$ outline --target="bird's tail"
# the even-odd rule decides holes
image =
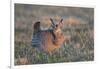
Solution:
[[[40,27],[40,22],[39,21],[37,22],[33,25],[34,32],[33,30],[33,35],[34,35],[41,30]]]

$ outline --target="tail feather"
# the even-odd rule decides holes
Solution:
[[[39,21],[35,23],[33,27],[34,29],[33,35],[34,33],[34,35],[41,30],[40,27],[40,22]]]

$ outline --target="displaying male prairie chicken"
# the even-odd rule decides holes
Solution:
[[[52,29],[42,30],[41,30],[40,26],[40,22],[36,22],[33,26],[34,29],[32,41],[32,45],[33,47],[37,47],[39,50],[47,53],[51,53],[57,49],[58,49],[62,46],[66,39],[66,38],[63,33],[61,27],[62,29],[63,21],[62,23],[63,19],[62,18],[58,24],[55,24],[51,18],[50,19],[52,23],[51,28],[52,26]]]

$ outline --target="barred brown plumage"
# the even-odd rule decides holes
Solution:
[[[35,28],[33,33],[35,34],[33,34],[32,45],[33,47],[37,47],[38,49],[47,53],[51,53],[55,50],[60,48],[64,42],[66,38],[65,37],[63,33],[62,32],[61,28],[63,23],[62,22],[63,19],[61,19],[61,20],[58,24],[54,24],[53,20],[50,18],[50,19],[52,23],[52,29],[45,30],[41,30],[40,28],[40,24],[39,23],[41,22],[37,22],[34,24],[34,28]]]

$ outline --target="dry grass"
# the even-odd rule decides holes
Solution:
[[[94,20],[93,15],[94,17],[94,12],[93,8],[83,8],[65,7],[61,7],[45,6],[27,5],[15,4],[15,47],[14,45],[15,53],[15,57],[14,55],[15,61],[15,65],[33,64],[39,64],[50,63],[67,62],[87,61],[93,61],[94,59],[94,29],[93,24],[94,26]],[[65,35],[69,38],[71,37],[71,41],[70,39],[69,43],[65,43],[64,46],[51,55],[41,52],[35,48],[34,49],[31,45],[32,36],[33,32],[33,28],[32,25],[37,21],[41,21],[41,25],[42,29],[45,29],[50,27],[51,22],[49,21],[49,17],[52,17],[55,21],[56,22],[63,17],[64,19],[64,24],[63,31]]]

